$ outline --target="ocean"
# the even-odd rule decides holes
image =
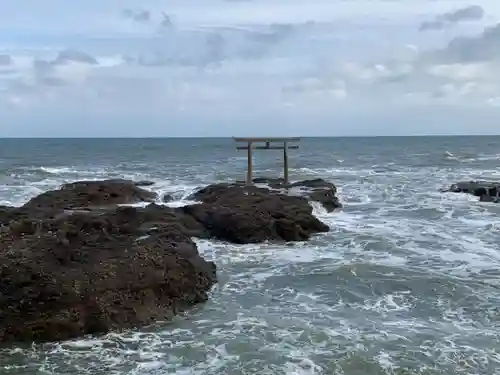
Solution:
[[[52,344],[0,348],[0,373],[4,375],[61,374],[124,375],[194,374],[199,375],[289,374],[362,375],[500,374],[500,206],[463,194],[439,193],[439,189],[464,179],[500,179],[500,137],[461,137],[303,138],[299,150],[290,151],[290,175],[292,180],[320,177],[336,183],[344,209],[330,214],[315,204],[315,214],[331,226],[331,232],[316,236],[308,242],[285,245],[268,244],[239,246],[199,239],[200,252],[218,265],[219,284],[212,291],[210,301],[169,322],[142,329]],[[217,181],[231,181],[245,178],[246,153],[236,150],[232,139],[1,139],[0,144],[0,204],[20,205],[35,195],[69,181],[120,177],[156,181],[155,191],[173,194],[176,205],[187,204],[186,199],[195,188]],[[254,154],[255,176],[275,176],[281,172],[281,153],[263,150]]]

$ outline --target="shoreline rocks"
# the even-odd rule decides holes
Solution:
[[[111,180],[88,181],[79,181],[62,185],[60,189],[45,192],[33,198],[23,205],[24,208],[53,209],[77,209],[99,207],[114,206],[120,204],[133,204],[143,202],[154,202],[157,198],[157,194],[153,192],[141,188],[141,186],[151,186],[152,182],[142,181],[136,183],[130,180],[118,179],[109,179]]]
[[[266,188],[236,184],[213,184],[198,190],[190,198],[201,203],[175,208],[151,203],[145,207],[119,206],[125,204],[155,201],[158,195],[139,186],[150,186],[148,182],[135,183],[127,180],[105,180],[101,181],[81,181],[64,185],[60,189],[43,193],[19,207],[0,206],[0,343],[61,341],[90,334],[103,334],[111,331],[145,326],[171,317],[197,304],[207,302],[209,292],[217,280],[215,264],[202,258],[192,238],[213,238],[239,244],[269,241],[304,241],[314,234],[328,231],[329,227],[314,216],[308,199],[314,199],[330,208],[339,206],[334,185],[322,180],[307,181],[284,187],[278,183]]]
[[[256,243],[275,240],[288,241],[303,241],[309,239],[313,234],[328,232],[330,228],[313,215],[313,207],[309,204],[309,200],[318,201],[329,211],[341,207],[338,199],[335,195],[336,189],[334,185],[323,180],[311,180],[288,185],[276,184],[271,184],[267,187],[249,186],[237,183],[232,184],[224,183],[208,185],[191,195],[188,199],[203,202],[180,208],[184,213],[195,218],[215,238],[239,244]],[[292,188],[305,188],[301,190]]]
[[[441,190],[441,192],[464,193],[472,195],[478,197],[480,202],[489,202],[500,203],[500,182],[488,181],[463,181],[452,184],[449,188]]]
[[[185,234],[172,216],[172,223],[166,219],[163,228],[147,221],[147,217],[140,218],[140,210],[128,207],[104,214],[75,213],[44,220],[26,219],[12,222],[1,235],[0,268],[1,289],[0,303],[2,307],[0,325],[0,342],[59,341],[91,334],[102,334],[110,331],[143,326],[168,318],[196,304],[207,301],[210,288],[216,283],[216,268],[214,263],[205,261],[198,253],[195,243]]]

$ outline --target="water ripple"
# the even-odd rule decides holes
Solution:
[[[422,139],[304,139],[300,150],[290,157],[292,179],[324,177],[336,183],[345,206],[342,211],[330,214],[314,204],[315,213],[332,227],[332,232],[319,235],[308,242],[284,246],[265,244],[258,246],[236,246],[218,242],[198,241],[201,252],[218,264],[220,283],[214,288],[210,302],[169,322],[138,330],[47,345],[0,350],[1,374],[155,374],[382,374],[386,375],[495,374],[500,365],[500,271],[498,205],[478,202],[473,196],[438,193],[439,188],[457,180],[500,177],[497,167],[500,138],[455,138],[437,137]],[[0,198],[4,203],[19,204],[42,191],[75,179],[119,177],[155,180],[159,192],[173,194],[181,201],[196,187],[213,181],[232,180],[244,176],[246,159],[234,153],[230,140],[112,140],[106,143],[81,140],[73,153],[62,143],[30,145],[28,154],[24,144],[1,146]],[[256,172],[270,176],[279,172],[276,155],[261,153],[256,158]]]

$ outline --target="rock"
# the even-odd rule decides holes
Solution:
[[[33,209],[21,207],[0,206],[0,226],[8,225],[12,221],[30,218],[35,219],[52,218],[58,215],[62,214],[62,212],[58,210],[33,208]]]
[[[142,326],[166,319],[189,307],[207,300],[209,291],[216,280],[216,269],[214,264],[201,258],[195,244],[187,234],[181,217],[170,208],[151,205],[146,208],[123,207],[104,213],[63,213],[57,218],[36,219],[21,218],[11,221],[0,233],[0,314],[0,342],[58,341],[82,336]]]
[[[303,194],[313,201],[320,202],[329,213],[343,206],[336,195],[337,189],[335,185],[322,179],[313,179],[311,180],[307,180],[301,181],[291,184],[291,186],[297,188],[301,188]]]
[[[170,194],[164,194],[162,198],[162,200],[165,204],[166,203],[174,201],[174,197]]]
[[[264,184],[275,185],[280,185],[284,184],[284,179],[282,178],[275,178],[261,177],[257,177],[259,178],[254,178],[252,181],[257,184]]]
[[[154,185],[155,183],[156,182],[146,180],[143,180],[135,182],[135,186],[141,187],[145,187]]]
[[[143,189],[137,186],[133,181],[117,179],[115,180],[89,181],[80,181],[63,185],[59,190],[48,191],[33,198],[24,205],[23,208],[52,209],[76,209],[84,207],[92,207],[115,206],[119,204],[132,204],[142,202],[154,202],[158,196],[154,193]]]
[[[312,209],[306,197],[292,195],[288,195],[281,191],[237,184],[214,184],[206,187],[194,193],[189,199],[203,202],[198,204],[182,207],[184,213],[193,217],[204,226],[209,234],[218,239],[240,244],[261,242],[270,240],[301,241],[309,239],[312,234],[330,231],[329,227],[317,219],[312,213]]]
[[[56,341],[147,325],[171,317],[181,311],[207,300],[209,291],[216,281],[216,266],[201,257],[192,238],[214,238],[239,244],[273,241],[304,241],[316,233],[327,232],[330,228],[314,216],[308,200],[313,199],[333,207],[337,201],[335,185],[322,180],[311,180],[287,185],[270,183],[268,188],[238,184],[213,184],[198,191],[189,198],[202,203],[175,208],[152,203],[145,207],[117,206],[126,203],[151,202],[157,195],[137,186],[136,182],[125,180],[105,180],[101,181],[82,181],[64,185],[58,190],[46,192],[32,199],[20,208],[0,206],[0,343],[42,341]]]
[[[267,184],[271,189],[280,191],[287,194],[293,194],[305,197],[312,201],[320,202],[329,213],[343,206],[336,195],[337,189],[333,183],[320,179],[314,179],[298,181],[290,184],[284,184],[284,180],[281,178],[272,178],[260,177],[253,180],[254,183],[263,184]]]
[[[441,190],[443,192],[466,193],[479,197],[481,202],[500,202],[500,182],[486,181],[463,181],[451,185],[449,188]]]

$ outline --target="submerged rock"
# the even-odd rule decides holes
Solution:
[[[500,182],[489,181],[462,181],[451,185],[449,188],[442,190],[442,192],[467,193],[479,197],[481,202],[500,202]]]

